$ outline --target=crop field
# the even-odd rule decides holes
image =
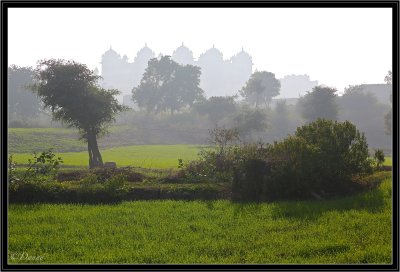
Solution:
[[[8,151],[12,153],[28,153],[44,151],[51,148],[56,152],[70,152],[83,151],[87,150],[87,144],[80,140],[79,139],[78,129],[52,128],[8,128]],[[106,148],[132,144],[134,143],[128,139],[131,133],[128,127],[124,126],[114,126],[110,128],[110,133],[99,139],[99,144],[100,148]]]
[[[186,161],[195,159],[202,146],[181,144],[177,145],[132,145],[133,140],[129,140],[130,129],[124,126],[115,126],[110,128],[110,134],[99,140],[100,151],[104,162],[111,161],[116,162],[118,166],[130,166],[148,168],[177,168],[179,159]],[[79,140],[79,136],[76,129],[48,128],[13,128],[8,131],[8,149],[9,154],[13,154],[14,161],[19,164],[27,164],[29,158],[32,158],[32,153],[44,151],[52,148],[56,155],[62,157],[64,166],[84,167],[88,168],[88,158],[87,147],[84,142]]]
[[[42,204],[27,205],[11,204],[9,210],[9,253],[14,255],[23,252],[31,256],[41,256],[42,263],[220,263],[329,263],[342,264],[365,263],[391,263],[392,248],[391,243],[391,178],[387,177],[378,188],[356,196],[319,201],[281,202],[254,204],[234,204],[227,200],[205,201],[180,201],[168,200],[124,202],[114,205]],[[34,260],[22,262],[16,258],[11,263],[25,262],[38,263]]]
[[[112,161],[116,162],[118,166],[131,166],[147,168],[177,168],[179,158],[187,161],[196,159],[198,152],[206,145],[188,145],[184,144],[168,145],[141,145],[135,144],[135,139],[130,138],[134,133],[131,128],[124,126],[114,126],[110,128],[110,134],[104,137],[99,139],[99,147],[104,161]],[[8,128],[8,152],[13,155],[14,160],[19,164],[26,164],[33,152],[40,152],[52,148],[57,155],[62,157],[65,166],[84,167],[88,167],[88,156],[86,144],[80,140],[76,129],[52,128]],[[384,165],[392,165],[392,161],[391,157],[386,157]]]
[[[188,160],[192,160],[196,158],[202,146],[190,145],[138,145],[136,146],[117,147],[101,150],[102,157],[104,162],[111,161],[116,162],[118,166],[131,166],[147,168],[178,168],[178,159]],[[65,166],[73,166],[88,167],[88,151],[82,151],[80,152],[74,152],[56,153],[56,155],[62,157]],[[13,159],[20,164],[26,164],[28,160],[33,155],[29,153],[17,153],[13,155]]]

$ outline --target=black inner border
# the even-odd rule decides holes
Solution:
[[[157,271],[161,270],[172,271],[202,271],[206,270],[237,271],[275,270],[284,271],[318,271],[322,270],[333,271],[339,270],[356,271],[399,271],[399,179],[398,175],[399,171],[398,164],[399,144],[399,80],[399,1],[393,1],[267,1],[197,1],[134,1],[38,1],[16,1],[6,0],[1,2],[1,81],[2,85],[1,98],[1,175],[2,179],[1,186],[1,271],[50,271],[89,270],[93,271],[108,270],[114,271],[121,270],[136,270],[140,271],[149,270]],[[194,265],[188,264],[178,265],[174,264],[168,265],[151,264],[147,265],[90,264],[86,265],[57,265],[51,264],[47,265],[39,264],[14,265],[8,264],[7,259],[8,238],[7,233],[7,212],[8,206],[7,183],[3,181],[7,180],[7,129],[5,125],[7,121],[7,90],[7,42],[8,32],[7,25],[9,8],[40,8],[149,8],[153,7],[160,8],[392,8],[392,55],[393,61],[392,65],[393,81],[393,123],[392,138],[393,144],[392,148],[393,176],[393,253],[392,257],[393,263],[388,265],[359,264],[349,265],[315,265],[309,264],[303,265],[253,264],[224,265],[214,264]]]

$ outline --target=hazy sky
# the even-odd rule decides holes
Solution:
[[[46,58],[57,58],[72,59],[86,64],[91,68],[100,68],[101,55],[112,46],[122,57],[125,53],[132,62],[138,50],[146,43],[157,54],[169,55],[183,43],[192,50],[195,58],[214,45],[221,51],[227,60],[243,48],[252,56],[255,69],[273,72],[278,79],[289,74],[307,74],[314,80],[341,90],[350,84],[373,83],[382,83],[387,71],[392,69],[392,16],[390,8],[331,8],[327,9],[315,8],[135,8],[26,8],[9,8],[8,37],[8,63],[23,66],[35,66],[38,59]]]

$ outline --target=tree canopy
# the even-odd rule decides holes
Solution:
[[[335,94],[337,90],[333,88],[322,86],[315,86],[311,92],[307,92],[307,94],[299,99],[298,106],[301,114],[303,118],[310,122],[314,121],[320,118],[331,120],[337,120],[338,116],[338,108],[336,100],[337,95]]]
[[[228,96],[224,97],[220,96],[210,97],[209,99],[199,102],[195,104],[195,108],[197,112],[203,115],[207,115],[209,119],[214,123],[216,123],[225,117],[235,112],[237,107],[235,104],[234,97],[232,96]]]
[[[241,137],[246,141],[251,141],[253,133],[260,132],[264,132],[267,127],[267,117],[265,113],[261,110],[257,109],[252,109],[244,108],[240,113],[236,115],[233,119],[235,126],[238,130]]]
[[[36,76],[37,82],[31,87],[42,100],[45,108],[50,108],[54,119],[62,121],[72,127],[78,128],[82,138],[88,142],[89,162],[90,168],[103,165],[97,142],[97,138],[107,131],[107,127],[111,122],[115,121],[116,114],[124,110],[124,106],[120,105],[114,96],[120,93],[115,89],[107,90],[102,88],[97,85],[98,76],[92,71],[88,69],[86,65],[72,61],[49,59],[51,60],[43,60],[38,63],[36,70]]]
[[[252,105],[255,105],[256,109],[260,105],[264,104],[267,106],[271,101],[273,97],[279,95],[281,85],[278,79],[276,79],[274,74],[270,72],[263,71],[261,72],[256,72],[252,74],[250,78],[247,82],[245,86],[239,91],[240,95],[244,98],[246,102]]]
[[[164,56],[159,59],[153,57],[149,62],[139,86],[132,89],[132,100],[137,103],[139,107],[144,108],[149,112],[159,113],[164,111],[169,110],[171,114],[182,109],[186,106],[192,106],[194,102],[204,98],[203,91],[199,86],[201,72],[199,67],[190,65],[181,65],[172,60],[169,56]]]

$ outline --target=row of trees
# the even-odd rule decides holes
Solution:
[[[132,90],[132,99],[141,109],[145,109],[149,113],[158,113],[166,111],[170,111],[171,115],[178,111],[185,108],[192,107],[197,103],[196,107],[202,112],[217,101],[229,107],[235,97],[211,97],[208,102],[204,95],[204,91],[199,87],[201,71],[199,67],[191,65],[181,65],[171,59],[170,56],[164,56],[159,59],[155,58],[150,60],[140,83],[140,85]],[[253,73],[244,87],[238,92],[247,103],[257,108],[261,105],[269,105],[273,97],[279,95],[280,87],[280,82],[275,77],[273,73],[263,71]]]
[[[186,108],[192,108],[199,113],[206,115],[216,124],[223,118],[232,114],[236,111],[238,106],[235,100],[240,95],[245,103],[257,109],[269,107],[273,97],[279,95],[280,89],[280,83],[273,73],[262,71],[253,73],[250,78],[236,96],[215,97],[205,98],[203,90],[199,87],[201,71],[199,67],[188,65],[183,66],[173,61],[168,55],[157,59],[151,59],[141,81],[140,85],[132,90],[132,99],[140,108],[144,109],[149,113],[158,113],[169,110],[171,114]],[[308,123],[320,118],[339,120],[339,109],[351,109],[351,104],[358,105],[377,105],[377,100],[371,95],[363,94],[361,86],[350,86],[345,89],[345,94],[339,98],[336,89],[325,86],[316,86],[304,96],[300,98],[297,107],[300,114]],[[385,117],[386,131],[390,133],[392,114],[390,110]],[[391,70],[385,78],[386,83],[391,84]],[[284,105],[280,104],[277,109],[285,113]]]
[[[51,113],[54,119],[63,122],[67,125],[78,129],[82,139],[88,142],[89,163],[90,167],[102,166],[103,162],[97,143],[97,137],[107,132],[107,126],[115,120],[117,114],[128,109],[118,103],[115,97],[119,92],[115,90],[106,90],[98,85],[99,76],[82,64],[73,61],[57,60],[41,60],[35,70],[13,66],[9,68],[9,87],[19,91],[10,94],[9,103],[9,113],[21,111],[21,97],[27,96],[29,101],[37,101],[31,104],[32,108],[26,107],[27,113],[33,115],[41,110],[38,104]],[[268,72],[255,72],[239,92],[247,106],[241,106],[234,100],[238,97],[213,97],[206,99],[203,91],[199,86],[200,68],[190,65],[180,65],[166,56],[159,59],[150,60],[139,86],[132,91],[132,98],[138,105],[149,113],[158,113],[168,111],[172,114],[183,109],[188,108],[202,115],[206,115],[212,124],[216,125],[220,121],[230,116],[230,126],[237,127],[244,137],[251,136],[252,132],[261,133],[270,125],[265,114],[273,97],[279,94],[280,84],[273,74]],[[376,99],[359,91],[360,86],[350,86],[342,97],[338,98],[335,89],[322,86],[317,86],[298,101],[297,108],[305,120],[310,122],[320,118],[338,120],[338,108],[342,107],[348,110],[363,101],[367,104],[376,105]],[[284,102],[277,105],[273,122],[275,126],[288,127],[290,122],[288,106]],[[26,91],[27,84],[37,97]],[[391,77],[389,73],[386,79],[387,83],[391,84]],[[19,77],[17,84],[12,80]],[[388,117],[386,123],[390,126],[390,121]],[[390,111],[387,116],[391,116]]]

